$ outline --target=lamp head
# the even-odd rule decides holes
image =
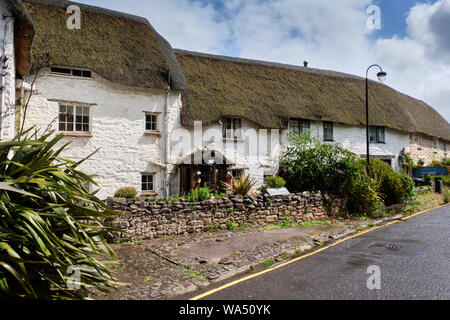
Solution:
[[[383,83],[386,79],[387,75],[387,73],[383,71],[381,71],[377,74],[379,81]]]

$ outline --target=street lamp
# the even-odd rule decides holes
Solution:
[[[374,64],[370,66],[369,66],[367,70],[366,71],[366,135],[367,157],[367,167],[369,170],[370,166],[370,151],[369,130],[369,94],[368,85],[369,83],[368,78],[368,74],[369,70],[373,67],[377,67],[381,70],[380,71],[377,75],[379,81],[383,83],[386,80],[387,74],[378,64]]]

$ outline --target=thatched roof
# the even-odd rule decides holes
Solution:
[[[21,0],[5,0],[9,8],[15,17],[14,28],[14,33],[16,69],[17,73],[21,76],[25,76],[29,73],[31,66],[31,56],[32,46],[35,34],[33,23]]]
[[[111,81],[130,86],[158,88],[167,88],[169,80],[172,89],[181,90],[186,89],[184,77],[169,43],[160,35],[154,29],[146,19],[97,7],[61,0],[23,0],[34,23],[37,34],[33,52],[33,67],[43,66],[48,55],[51,60],[51,65],[88,69]],[[81,30],[70,30],[66,24],[69,16],[66,11],[69,5],[78,5],[81,10]]]
[[[288,118],[300,118],[321,121],[329,121],[352,125],[365,125],[365,79],[355,76],[336,72],[268,62],[242,59],[198,53],[179,50],[175,50],[178,59],[185,75],[188,88],[181,115],[183,125],[192,126],[194,121],[202,119],[204,126],[218,121],[221,117],[234,116],[249,120],[264,128],[286,128]],[[377,125],[408,132],[416,132],[450,141],[450,125],[438,112],[423,102],[403,94],[387,86],[371,80],[370,85],[370,121],[372,125]]]

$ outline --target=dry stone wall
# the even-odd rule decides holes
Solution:
[[[190,233],[203,232],[218,229],[226,229],[229,223],[234,223],[238,226],[248,225],[261,226],[280,223],[287,220],[294,222],[299,222],[315,220],[326,220],[344,210],[345,202],[339,199],[331,201],[329,196],[320,192],[314,193],[306,193],[286,196],[269,197],[263,196],[231,197],[223,199],[215,199],[199,202],[157,202],[140,199],[108,198],[107,203],[113,209],[124,213],[113,220],[109,221],[111,225],[122,230],[111,232],[110,237],[112,241],[118,242],[159,238]]]

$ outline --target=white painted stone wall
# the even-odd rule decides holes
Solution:
[[[392,158],[392,165],[395,170],[399,170],[399,154],[404,148],[407,153],[409,150],[409,134],[388,128],[385,128],[385,143],[370,143],[370,155],[386,159]],[[358,155],[365,157],[366,155],[366,127],[360,126],[361,127],[338,124],[334,123],[334,142],[346,149]],[[323,141],[323,122],[311,122],[311,134]]]
[[[80,167],[88,174],[94,176],[95,181],[100,185],[101,190],[98,195],[103,198],[113,195],[116,190],[122,187],[132,186],[141,192],[141,173],[156,173],[155,180],[155,190],[158,196],[165,196],[165,170],[164,166],[165,158],[165,114],[166,100],[170,110],[179,109],[181,104],[180,93],[171,91],[167,96],[166,90],[137,89],[123,86],[109,82],[94,74],[92,78],[78,78],[44,72],[39,77],[35,84],[35,91],[32,96],[26,119],[25,126],[27,128],[35,125],[43,131],[49,126],[50,130],[58,131],[58,123],[59,103],[51,100],[62,100],[90,104],[91,137],[64,137],[62,143],[72,141],[63,156],[76,160],[80,160],[98,149],[100,150]],[[160,113],[159,120],[160,136],[150,135],[145,135],[145,112],[151,112]]]
[[[0,1],[0,56],[6,56],[8,59],[6,63],[7,68],[6,70],[0,69],[0,72],[7,74],[4,76],[0,76],[0,86],[4,87],[3,92],[0,93],[1,121],[0,139],[3,140],[12,138],[14,134],[14,119],[15,97],[15,67],[14,44],[14,19],[7,5],[4,1]]]
[[[276,173],[277,169],[277,160],[283,147],[289,144],[289,130],[260,130],[253,123],[242,120],[242,132],[251,132],[246,136],[253,137],[249,140],[245,138],[237,141],[224,140],[222,136],[222,125],[219,123],[199,129],[201,136],[195,138],[195,128],[182,127],[178,120],[175,126],[176,131],[171,134],[172,154],[171,163],[179,163],[195,149],[201,145],[205,150],[215,150],[225,155],[227,159],[232,160],[234,164],[230,169],[242,169],[252,178],[257,180],[257,187],[262,185],[264,176]],[[391,160],[394,169],[399,170],[399,155],[402,150],[409,151],[409,134],[386,128],[385,133],[385,143],[370,143],[370,155]],[[366,156],[366,127],[355,127],[334,123],[334,142],[326,143],[335,143],[352,152],[362,157]],[[323,123],[311,121],[311,136],[323,141]],[[178,173],[175,169],[172,184],[173,188],[171,193],[176,194],[178,190],[176,184],[178,178]],[[261,149],[265,144],[267,149]]]

